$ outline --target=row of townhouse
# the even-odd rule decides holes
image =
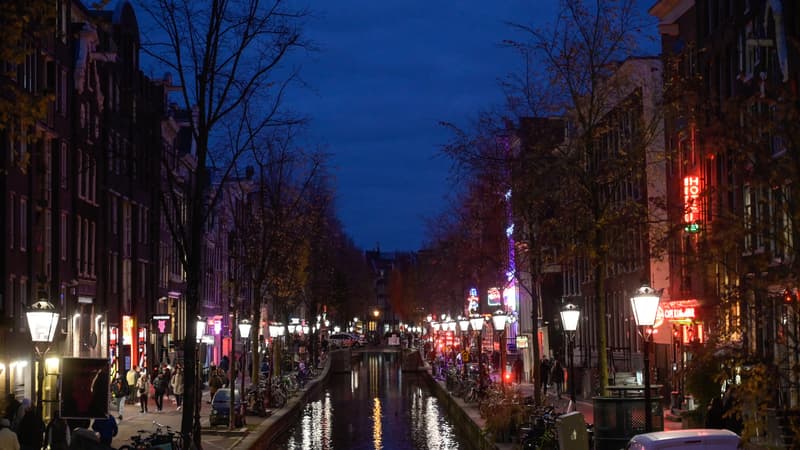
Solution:
[[[49,417],[58,398],[60,357],[108,358],[111,372],[128,370],[133,366],[151,368],[162,362],[176,363],[182,359],[181,343],[187,326],[195,326],[196,318],[185,317],[185,278],[178,249],[168,226],[167,214],[181,215],[185,208],[183,187],[192,182],[194,163],[190,113],[168,104],[171,79],[151,80],[140,70],[140,30],[132,4],[123,0],[112,10],[92,11],[78,1],[62,0],[54,2],[56,25],[39,40],[27,38],[21,44],[33,49],[19,66],[4,63],[0,89],[14,85],[34,96],[52,92],[44,119],[27,128],[10,121],[0,128],[0,200],[3,229],[0,240],[0,392],[32,398],[38,374],[43,374],[44,415]],[[208,226],[200,290],[203,319],[207,321],[205,354],[206,364],[218,362],[231,348],[228,290],[224,289],[231,267],[228,246],[229,221],[219,220]],[[43,367],[39,368],[24,312],[40,299],[53,303],[61,317]],[[218,202],[221,209],[231,207],[243,196],[233,194],[233,201]]]
[[[772,408],[795,408],[799,407],[797,259],[794,244],[797,240],[796,131],[780,112],[798,111],[797,95],[800,55],[795,44],[800,36],[800,10],[795,2],[776,0],[658,0],[649,11],[658,19],[663,55],[652,58],[630,58],[616,68],[634,76],[627,92],[609,103],[597,129],[596,161],[586,160],[587,168],[625,148],[632,124],[658,122],[637,172],[645,175],[638,180],[618,180],[617,189],[600,194],[613,197],[612,203],[639,202],[648,209],[648,225],[628,227],[618,246],[611,248],[604,278],[606,346],[601,350],[597,338],[597,298],[594,267],[581,257],[545,276],[545,281],[560,280],[560,293],[545,294],[541,311],[529,311],[530,295],[520,291],[520,332],[531,335],[535,320],[540,337],[549,333],[552,345],[543,347],[544,355],[565,358],[566,338],[561,334],[558,316],[561,302],[573,302],[583,309],[575,344],[578,391],[588,398],[595,393],[599,351],[607,354],[611,385],[615,373],[642,373],[643,347],[629,301],[644,281],[660,293],[662,314],[654,338],[652,383],[661,386],[664,400],[677,409],[689,408],[686,379],[690,362],[699,348],[714,343],[717,357],[730,357],[727,378],[732,383],[742,382],[748,368],[757,363],[765,364],[777,380],[770,394]],[[520,149],[546,141],[558,147],[573,134],[562,119],[533,118],[521,121],[516,145]],[[529,350],[522,352],[528,370],[532,369]]]

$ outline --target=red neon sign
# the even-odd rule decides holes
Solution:
[[[679,308],[663,308],[663,315],[664,319],[684,319],[695,318],[696,316],[694,307],[689,307],[683,308],[677,307]]]
[[[700,189],[699,176],[686,176],[683,181],[684,211],[684,223],[691,224],[698,222],[700,215],[700,206],[699,201]]]

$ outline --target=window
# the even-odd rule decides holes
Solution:
[[[117,236],[119,228],[118,217],[118,198],[112,193],[111,202],[111,219],[112,233]]]
[[[19,211],[19,251],[26,251],[27,247],[27,232],[28,228],[27,217],[27,199],[20,196]]]
[[[68,241],[68,213],[62,211],[60,219],[60,228],[59,232],[60,240],[59,244],[60,250],[60,257],[62,261],[67,261]]]
[[[81,265],[83,256],[82,249],[82,241],[83,225],[82,227],[83,222],[80,215],[76,215],[76,219],[75,242],[75,266],[76,270],[80,273],[81,269]]]
[[[28,293],[27,278],[21,278],[19,284],[19,290],[17,306],[18,305],[22,307],[27,307],[28,303]],[[26,324],[25,314],[15,314],[20,325],[19,326],[20,331],[24,331]]]
[[[84,172],[83,155],[83,150],[77,150],[77,174],[76,181],[77,179],[78,197],[82,199],[85,197],[84,191],[84,184],[83,180],[85,176]]]
[[[89,263],[88,273],[93,277],[97,276],[96,275],[95,252],[96,248],[96,222],[92,221],[90,225],[91,232],[89,236],[89,244],[88,242],[89,253],[88,257]]]
[[[44,235],[42,239],[44,246],[45,274],[50,279],[52,268],[52,212],[49,208],[44,210]]]
[[[69,170],[68,153],[67,142],[61,142],[60,151],[60,185],[62,189],[68,189],[68,174]]]
[[[16,200],[16,196],[13,192],[9,194],[8,227],[8,234],[9,232],[8,240],[10,245],[10,249],[14,249],[16,244],[15,243],[17,220],[16,212],[17,208]]]
[[[131,251],[132,225],[131,221],[132,219],[131,204],[127,201],[123,203],[123,228],[124,232],[123,237],[123,257],[128,257],[131,255]]]

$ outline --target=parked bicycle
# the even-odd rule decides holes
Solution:
[[[184,441],[181,434],[172,430],[171,427],[152,421],[155,429],[151,431],[145,430],[137,430],[137,433],[131,437],[131,444],[125,444],[117,450],[184,450]]]

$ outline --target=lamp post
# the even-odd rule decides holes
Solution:
[[[206,322],[200,317],[198,317],[196,323],[196,336],[195,359],[196,368],[195,373],[196,378],[195,389],[195,402],[193,430],[193,439],[195,443],[200,442],[200,435],[201,431],[200,420],[200,411],[202,400],[202,376],[200,360],[200,344],[203,336],[206,330]]]
[[[238,326],[243,343],[242,354],[240,361],[241,380],[240,395],[244,396],[245,390],[245,377],[246,369],[245,360],[247,352],[247,348],[250,340],[250,334],[252,326],[251,322],[247,319],[243,319],[238,325]],[[242,417],[245,415],[245,403],[243,397],[240,401]],[[232,418],[229,418],[229,424],[233,422]],[[232,406],[230,411],[233,411]],[[232,394],[231,398],[233,398]]]
[[[508,316],[504,310],[497,310],[492,316],[493,328],[500,333],[500,376],[501,389],[505,389],[505,376],[506,354],[505,330],[505,326],[508,320]]]
[[[560,312],[562,326],[567,336],[568,341],[569,363],[568,373],[570,388],[570,403],[568,406],[567,412],[575,410],[576,404],[574,365],[574,343],[575,333],[579,322],[580,310],[573,304],[567,304]]]
[[[59,314],[54,306],[43,297],[31,306],[26,313],[28,325],[35,351],[38,358],[37,383],[37,405],[39,417],[43,419],[43,388],[45,356],[53,340],[59,317]],[[45,344],[44,350],[40,350],[39,344]]]
[[[464,339],[468,335],[470,323],[469,319],[465,317],[459,317],[458,321],[458,325],[460,330],[462,334],[462,357],[463,371],[465,378],[468,374],[467,361],[464,357],[464,355],[468,355],[469,353],[468,339]]]
[[[637,326],[641,327],[641,332],[644,346],[643,351],[645,395],[645,432],[652,432],[652,419],[651,396],[650,373],[649,360],[650,346],[652,339],[652,328],[655,322],[660,299],[659,293],[646,284],[638,289],[636,294],[631,299],[632,308]]]
[[[479,392],[483,393],[482,392],[484,381],[483,379],[484,375],[482,357],[482,349],[483,343],[482,336],[482,332],[484,321],[483,316],[475,314],[471,316],[469,320],[473,330],[478,332],[478,341],[477,345],[478,351],[477,358],[478,356],[479,372]]]

